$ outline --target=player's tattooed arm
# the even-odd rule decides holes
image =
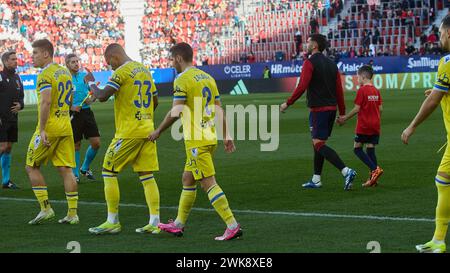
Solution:
[[[91,83],[90,82],[89,87],[94,97],[95,98],[99,100],[100,102],[104,102],[108,100],[110,97],[114,95],[114,94],[117,90],[107,85],[103,89],[98,87],[95,83]]]
[[[98,87],[94,77],[92,73],[87,69],[88,73],[84,78],[84,81],[88,83],[89,89],[92,93],[94,100],[97,99],[101,102],[104,102],[108,100],[117,90],[111,86],[107,85],[103,89]]]

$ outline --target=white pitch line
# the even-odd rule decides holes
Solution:
[[[276,211],[269,211],[247,210],[238,210],[234,209],[233,212],[236,213],[263,215],[288,216],[305,217],[330,218],[335,218],[358,219],[367,220],[390,221],[422,222],[434,222],[434,219],[423,218],[401,217],[384,216],[362,215],[352,215],[338,214],[318,213],[298,212]],[[0,201],[32,202],[36,202],[35,199],[18,198],[0,197]],[[94,202],[80,201],[77,203],[81,205],[100,206],[106,206],[106,203],[98,202]],[[147,208],[147,206],[138,204],[121,203],[120,206],[122,207],[126,207]],[[215,212],[215,209],[197,208],[191,209],[195,211],[210,212]],[[65,204],[68,202],[65,200],[50,200],[51,203]],[[161,209],[166,209],[177,210],[179,207],[166,207],[162,206]]]

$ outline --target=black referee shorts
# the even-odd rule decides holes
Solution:
[[[88,139],[92,137],[100,137],[99,131],[97,125],[94,114],[90,108],[86,109],[83,109],[79,112],[75,112],[71,111],[71,121],[73,133],[74,141],[75,143],[81,141],[84,137],[84,139]]]
[[[16,143],[18,140],[18,122],[16,121],[10,121],[2,119],[0,121],[0,142],[7,142]]]

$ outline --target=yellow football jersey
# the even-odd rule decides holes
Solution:
[[[437,80],[435,84],[433,89],[439,91],[446,93],[441,101],[441,106],[443,113],[443,117],[446,130],[449,137],[450,135],[450,97],[448,93],[450,86],[450,55],[442,57],[439,63],[438,70]]]
[[[38,117],[38,122],[36,132],[39,132],[40,124],[40,118],[41,92],[50,90],[51,94],[51,103],[49,117],[45,129],[46,133],[50,137],[69,136],[73,134],[71,124],[69,112],[73,88],[72,77],[70,73],[66,68],[55,63],[51,63],[44,68],[37,78]]]
[[[116,129],[115,138],[147,138],[154,129],[153,114],[154,116],[153,97],[157,95],[156,87],[151,74],[149,70],[139,62],[130,61],[117,68],[108,82],[107,85],[117,90],[115,94],[114,108],[115,116],[115,123]]]
[[[195,67],[190,67],[177,76],[174,82],[174,101],[180,100],[185,101],[185,109],[181,116],[186,149],[200,147],[217,144],[217,136],[214,118],[215,118],[215,101],[220,99],[220,97],[215,80],[210,75]]]

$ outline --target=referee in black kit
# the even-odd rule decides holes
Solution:
[[[19,189],[11,180],[10,175],[11,156],[12,144],[18,142],[18,112],[24,108],[24,92],[22,83],[19,76],[16,72],[17,64],[17,59],[16,52],[11,51],[3,54],[1,58],[3,65],[3,71],[0,72],[0,154],[2,174],[2,189]]]
[[[314,174],[311,180],[301,186],[304,188],[319,188],[322,186],[321,179],[321,175],[325,158],[328,161],[340,171],[344,179],[344,190],[351,189],[356,173],[353,169],[347,167],[335,151],[330,147],[326,143],[331,134],[336,118],[336,114],[338,107],[340,116],[345,115],[345,107],[343,90],[340,75],[336,64],[321,53],[327,48],[327,41],[325,36],[320,34],[312,34],[308,40],[308,53],[310,56],[304,63],[302,69],[299,84],[291,96],[280,107],[280,111],[284,112],[307,91],[307,105],[310,110],[309,119],[309,123],[314,151]]]

